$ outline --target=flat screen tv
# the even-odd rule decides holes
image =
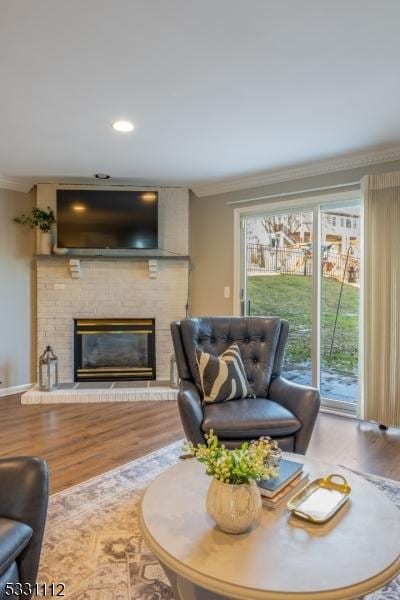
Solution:
[[[158,193],[151,191],[76,190],[66,190],[57,190],[57,245],[62,248],[79,249],[155,249],[158,245]]]

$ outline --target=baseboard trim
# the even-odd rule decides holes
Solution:
[[[359,421],[363,420],[353,412],[330,408],[331,407],[321,406],[319,412],[327,414],[329,414],[346,418]]]
[[[31,388],[34,384],[30,383],[27,384],[19,385],[6,388],[0,388],[0,397],[2,397],[16,394],[25,392],[26,391]]]

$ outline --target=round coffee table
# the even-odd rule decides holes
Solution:
[[[140,506],[139,520],[145,542],[161,563],[173,587],[176,600],[208,600],[224,598],[278,600],[342,600],[358,598],[382,586],[394,578],[400,571],[400,514],[396,506],[371,484],[349,471],[295,455],[285,455],[293,460],[302,461],[310,474],[310,480],[335,472],[342,474],[348,481],[352,489],[350,500],[331,521],[323,525],[310,524],[291,515],[284,505],[273,511],[263,508],[260,522],[247,533],[239,535],[225,534],[217,528],[205,511],[205,499],[210,479],[204,472],[204,467],[194,459],[183,461],[160,475],[145,492]]]

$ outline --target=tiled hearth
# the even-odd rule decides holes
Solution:
[[[45,404],[68,403],[113,402],[152,401],[168,401],[177,399],[177,390],[169,386],[167,382],[162,381],[152,382],[117,382],[81,383],[61,384],[58,390],[50,392],[41,392],[36,385],[21,396],[21,404]]]

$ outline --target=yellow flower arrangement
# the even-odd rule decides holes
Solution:
[[[278,476],[278,468],[271,458],[279,452],[278,444],[269,438],[264,438],[251,442],[244,442],[240,447],[231,450],[220,444],[217,437],[211,429],[209,434],[205,434],[206,444],[199,444],[195,446],[190,442],[186,443],[185,450],[199,461],[205,465],[207,474],[224,483],[231,484],[247,484],[253,481],[263,480]]]

